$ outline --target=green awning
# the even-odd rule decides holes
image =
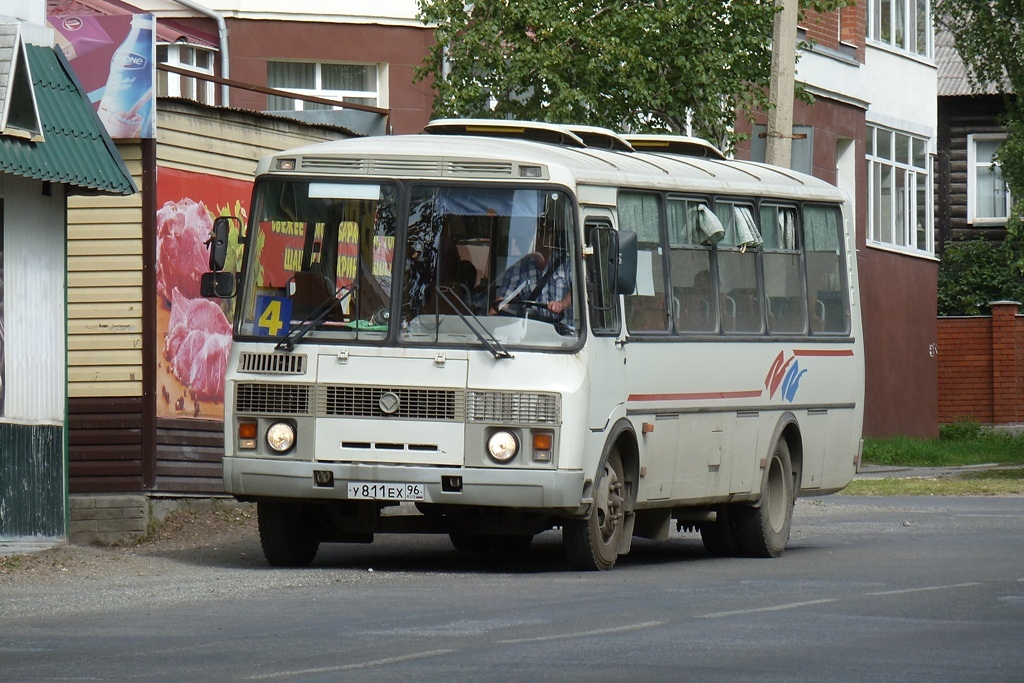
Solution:
[[[123,160],[86,97],[66,58],[58,49],[24,44],[42,131],[42,141],[37,142],[18,135],[0,135],[0,172],[69,185],[75,194],[97,194],[130,195],[136,193],[137,188]],[[20,58],[17,50],[13,59]]]

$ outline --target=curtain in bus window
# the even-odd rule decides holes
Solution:
[[[733,210],[735,231],[735,244],[741,251],[761,245],[763,241],[752,214],[750,207],[746,206],[735,206]]]
[[[764,249],[796,250],[796,209],[792,207],[786,207],[762,204],[760,211],[763,245]]]
[[[619,229],[637,232],[638,242],[637,287],[635,293],[626,297],[626,322],[630,331],[667,331],[668,325],[664,280],[665,270],[664,257],[660,233],[661,210],[658,196],[652,194],[621,192],[618,199]]]
[[[703,233],[701,244],[711,245],[722,241],[725,237],[726,231],[719,217],[703,204],[696,206],[697,210],[698,225]]]
[[[803,232],[807,270],[808,300],[812,332],[845,334],[849,332],[849,303],[845,286],[844,270],[841,259],[840,212],[837,207],[815,206],[808,205],[803,208]]]

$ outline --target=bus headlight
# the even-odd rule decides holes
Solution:
[[[487,441],[487,450],[491,458],[500,463],[508,462],[516,456],[519,446],[517,439],[513,434],[507,431],[499,430],[491,434]]]
[[[295,443],[295,429],[293,425],[283,422],[276,422],[267,429],[266,436],[266,440],[269,447],[277,453],[282,454],[286,453],[292,449]]]

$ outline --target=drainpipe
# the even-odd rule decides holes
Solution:
[[[215,20],[217,24],[221,57],[221,78],[230,79],[229,66],[228,33],[225,21],[222,15],[191,0],[172,0],[176,3],[201,13]],[[223,83],[221,91],[221,105],[225,107],[229,106],[229,86]]]

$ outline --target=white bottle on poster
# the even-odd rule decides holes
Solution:
[[[152,114],[153,88],[153,66],[152,62],[154,19],[153,14],[132,15],[131,29],[125,40],[113,54],[108,79],[98,110],[98,115],[112,138],[134,138],[149,130],[149,118]]]

